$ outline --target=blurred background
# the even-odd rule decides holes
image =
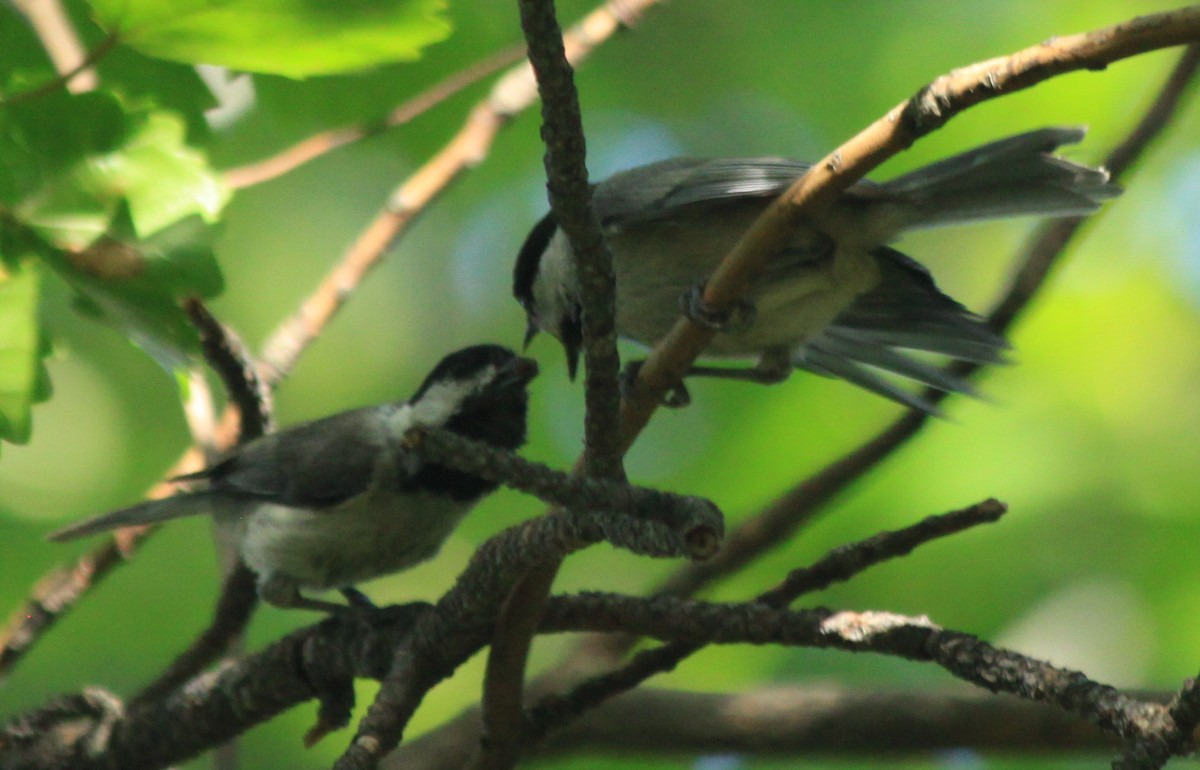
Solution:
[[[948,419],[931,425],[903,451],[836,500],[812,526],[709,594],[720,599],[745,600],[835,546],[995,495],[1012,506],[1003,522],[936,543],[809,600],[829,606],[919,614],[1122,687],[1173,689],[1200,667],[1200,509],[1200,102],[1195,91],[1174,124],[1126,182],[1126,193],[1094,217],[1012,335],[1015,365],[985,373],[978,383],[987,400],[947,402]],[[1080,3],[857,0],[853,2],[676,0],[649,11],[637,27],[602,46],[577,72],[593,177],[671,155],[773,154],[817,159],[932,79],[956,67],[1178,3],[1126,0]],[[304,357],[276,395],[281,425],[410,394],[433,363],[448,350],[484,340],[519,346],[525,318],[510,296],[510,266],[527,230],[546,209],[536,109],[503,130],[490,156],[433,204]],[[0,465],[0,612],[16,610],[40,575],[94,544],[51,545],[43,534],[71,520],[134,501],[170,467],[189,442],[174,380],[120,334],[72,313],[66,288],[52,283],[42,311],[54,342],[52,400],[35,408],[34,439],[25,447],[4,446]],[[331,154],[279,179],[238,192],[216,248],[228,287],[211,309],[255,346],[308,294],[398,183],[443,145],[490,83],[484,83],[400,129]],[[800,373],[781,387],[696,382],[690,409],[659,413],[627,461],[635,482],[712,497],[734,520],[747,516],[896,417],[899,407],[845,384]],[[206,520],[168,525],[53,631],[0,687],[0,719],[91,683],[129,694],[161,669],[208,621],[220,579]],[[218,115],[198,137],[219,169],[251,162],[323,129],[375,118],[443,77],[520,40],[515,3],[462,0],[449,4],[455,32],[420,61],[352,77],[235,80],[245,111]],[[1178,48],[1121,62],[1102,72],[1073,74],[970,110],[875,173],[881,179],[996,138],[1045,125],[1087,125],[1089,136],[1066,153],[1079,162],[1099,163],[1142,114],[1180,54]],[[785,683],[827,683],[891,689],[954,686],[942,670],[902,661],[825,652],[730,647],[706,650],[654,684],[723,692]],[[976,310],[987,311],[1035,222],[1014,221],[910,235],[898,247],[928,265],[943,289]],[[543,510],[538,501],[502,491],[475,511],[432,564],[364,587],[377,604],[438,598],[487,536]],[[565,469],[581,450],[582,389],[568,382],[560,347],[545,335],[530,347],[544,368],[535,384],[529,457]],[[306,704],[243,738],[245,766],[328,767],[351,734],[337,733],[307,753],[298,740],[316,713]],[[557,588],[644,592],[677,566],[596,547],[567,561]],[[482,659],[479,655],[426,699],[409,735],[434,727],[478,699]],[[249,643],[253,649],[317,617],[265,607],[254,620]],[[535,668],[553,664],[570,639],[545,639],[535,647]],[[593,7],[589,2],[562,0],[559,14],[566,25]],[[1002,766],[988,757],[937,757],[946,765]],[[773,763],[728,757],[729,767],[765,767]],[[370,702],[376,686],[359,682],[360,709]],[[612,766],[601,758],[574,760],[571,768]],[[72,6],[90,40],[84,9]]]

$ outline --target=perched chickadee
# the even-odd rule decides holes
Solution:
[[[851,186],[832,206],[796,229],[786,247],[772,256],[748,295],[740,329],[704,308],[698,292],[718,264],[767,205],[812,165],[780,158],[671,159],[621,172],[594,186],[594,206],[612,254],[616,281],[616,328],[619,335],[649,347],[673,326],[681,304],[690,317],[719,329],[705,355],[758,359],[754,368],[693,367],[690,374],[773,382],[785,379],[794,367],[846,380],[901,403],[932,412],[934,406],[882,374],[889,373],[947,391],[971,392],[967,383],[904,351],[923,351],[972,362],[999,362],[1007,345],[976,316],[938,289],[926,268],[885,244],[905,231],[984,219],[1026,215],[1062,217],[1088,214],[1119,193],[1105,170],[1080,165],[1049,154],[1061,145],[1080,141],[1085,131],[1077,128],[1045,128],[988,144],[881,184],[863,181]],[[533,228],[520,251],[514,271],[514,294],[529,317],[526,344],[542,329],[559,339],[567,352],[569,374],[574,378],[582,336],[579,284],[569,243],[550,213]]]
[[[406,431],[417,426],[439,427],[511,451],[525,443],[528,399],[527,386],[537,372],[537,364],[497,345],[478,345],[448,355],[433,370],[409,400],[356,409],[292,427],[246,443],[209,468],[178,479],[203,483],[203,488],[160,500],[144,502],[66,527],[49,536],[59,542],[122,526],[150,523],[197,514],[212,514],[219,527],[230,531],[242,558],[258,577],[258,593],[264,601],[277,606],[332,611],[346,609],[343,605],[305,598],[299,590],[341,589],[352,602],[361,597],[352,587],[359,582],[399,571],[431,558],[469,510],[496,487],[496,483],[420,459],[401,445]]]

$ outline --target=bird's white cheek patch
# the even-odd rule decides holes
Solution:
[[[439,382],[431,386],[416,403],[409,404],[399,412],[406,414],[408,422],[404,429],[417,425],[432,426],[442,426],[458,410],[462,403],[471,393],[482,389],[495,379],[497,372],[495,366],[487,366],[469,380]],[[393,425],[403,418],[399,413],[393,419]]]

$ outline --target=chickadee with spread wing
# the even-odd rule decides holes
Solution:
[[[219,526],[232,532],[241,558],[258,575],[258,595],[271,605],[330,611],[344,610],[346,606],[307,598],[299,591],[341,589],[352,602],[362,598],[353,587],[357,583],[405,569],[432,557],[468,511],[497,486],[493,482],[420,459],[401,445],[406,431],[417,426],[439,427],[508,451],[521,447],[526,439],[528,384],[537,373],[536,363],[497,345],[478,345],[447,355],[432,371],[409,400],[356,409],[292,427],[246,443],[209,468],[178,479],[202,484],[202,488],[160,500],[148,501],[69,526],[50,535],[50,540],[63,541],[114,528],[201,514],[212,514]]]
[[[969,384],[904,351],[919,351],[983,364],[1002,361],[1007,344],[975,315],[940,291],[923,265],[885,245],[905,231],[1008,216],[1080,216],[1096,211],[1103,200],[1119,195],[1107,172],[1050,155],[1057,147],[1082,140],[1082,128],[1047,128],[996,141],[880,184],[862,180],[849,188],[831,208],[796,228],[785,248],[772,256],[749,292],[738,325],[714,318],[699,299],[699,291],[716,266],[769,203],[809,169],[811,164],[779,158],[672,159],[621,172],[594,186],[594,206],[612,254],[616,281],[616,330],[622,336],[649,347],[670,329],[681,310],[719,330],[704,354],[710,356],[758,359],[752,368],[693,367],[689,374],[777,383],[797,368],[845,380],[908,406],[931,412],[936,408],[886,375],[891,374],[951,392],[970,392]],[[582,338],[579,287],[569,242],[550,213],[534,227],[520,251],[514,271],[514,293],[529,317],[526,345],[540,329],[558,338],[566,350],[569,374],[574,377]]]

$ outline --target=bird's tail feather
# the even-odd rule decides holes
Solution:
[[[1004,363],[1008,344],[979,317],[939,290],[925,268],[894,249],[882,247],[874,251],[882,280],[873,290],[859,297],[824,330],[792,353],[794,366],[827,376],[838,377],[897,402],[936,415],[940,413],[936,406],[886,375],[891,375],[947,392],[977,395],[969,382],[923,359],[910,355],[910,351],[951,359],[981,363]]]
[[[154,523],[181,517],[209,513],[212,509],[211,495],[205,492],[194,492],[181,494],[158,500],[151,500],[103,514],[62,528],[48,535],[49,540],[57,542],[70,540],[121,527]]]
[[[903,229],[927,228],[975,220],[1028,215],[1045,216],[1082,216],[1096,211],[1103,201],[1121,194],[1121,189],[1109,183],[1109,173],[1104,169],[1085,166],[1050,154],[1060,146],[1081,141],[1085,129],[1059,127],[1042,129],[1003,139],[924,167],[880,185],[880,192],[886,196],[894,196],[912,207]]]

